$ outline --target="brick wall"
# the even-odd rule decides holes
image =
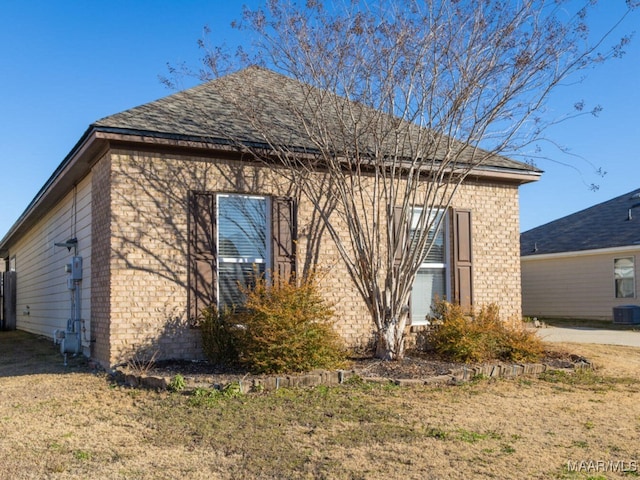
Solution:
[[[110,155],[106,154],[95,165],[92,171],[92,212],[91,235],[92,241],[91,272],[91,327],[92,347],[91,356],[105,366],[111,366],[110,329],[110,255],[111,189],[111,166]]]
[[[94,240],[111,238],[109,267],[96,271],[100,278],[110,278],[110,282],[95,281],[95,336],[106,333],[110,346],[96,342],[95,355],[111,364],[120,362],[136,350],[147,355],[156,350],[164,358],[197,358],[201,356],[198,331],[189,327],[187,320],[187,218],[187,202],[189,191],[240,192],[264,195],[295,195],[291,183],[275,169],[249,165],[230,160],[211,160],[203,158],[112,149],[110,159],[103,159],[94,171],[94,192],[109,187],[103,171],[110,170],[111,198],[96,195],[94,208],[100,215],[94,227]],[[474,183],[463,186],[453,204],[457,208],[467,208],[473,211],[474,299],[476,304],[498,302],[505,316],[520,315],[520,281],[518,209],[518,192],[516,186]],[[350,280],[335,244],[325,231],[320,242],[313,244],[314,208],[302,195],[298,204],[298,259],[300,269],[309,253],[317,251],[323,292],[335,306],[338,330],[352,346],[365,344],[370,341],[374,329],[368,311]],[[343,230],[339,218],[333,215],[334,225]],[[96,263],[104,261],[95,246]],[[104,305],[104,294],[109,290],[109,306]],[[105,200],[111,211],[102,214]],[[102,223],[109,216],[110,223]]]
[[[494,303],[499,304],[502,317],[507,318],[521,317],[520,257],[519,242],[519,216],[518,187],[514,185],[507,185],[487,183],[471,183],[462,186],[453,202],[453,207],[472,210],[473,260],[473,274],[474,304],[478,306]]]

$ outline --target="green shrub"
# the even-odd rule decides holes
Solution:
[[[255,373],[275,373],[308,371],[319,368],[336,368],[345,360],[345,351],[341,339],[333,327],[333,310],[320,295],[316,278],[313,276],[297,282],[291,282],[274,275],[270,283],[263,277],[258,277],[251,288],[243,289],[247,301],[242,309],[231,316],[236,324],[240,324],[244,327],[237,337],[237,344],[240,361]]]
[[[527,330],[520,324],[516,325],[500,320],[498,305],[492,304],[484,307],[476,314],[466,314],[460,306],[446,302],[438,302],[434,308],[434,316],[439,320],[429,334],[429,342],[436,352],[454,361],[471,362],[479,362],[491,360],[518,361],[537,361],[544,351],[542,343],[535,333]]]
[[[184,377],[180,374],[176,374],[171,380],[168,386],[169,391],[175,392],[179,392],[183,390],[186,386],[186,381]]]
[[[221,388],[210,388],[197,387],[193,392],[189,400],[189,405],[200,407],[209,407],[214,406],[221,400],[241,397],[243,393],[239,383],[237,382],[232,382]]]
[[[239,331],[232,312],[228,311],[219,312],[215,306],[210,306],[203,310],[199,319],[198,325],[201,331],[203,348],[204,355],[213,363],[227,365],[238,363],[238,349]]]

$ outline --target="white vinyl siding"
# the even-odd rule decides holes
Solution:
[[[613,320],[613,307],[631,303],[628,298],[615,298],[614,272],[612,267],[615,258],[630,257],[629,252],[624,255],[614,252],[599,253],[593,250],[590,254],[576,255],[551,255],[541,258],[533,256],[522,257],[522,274],[523,314],[526,316],[586,319],[600,319]],[[635,287],[635,297],[638,298],[637,281]],[[640,248],[636,250],[640,253]]]
[[[70,315],[70,293],[67,287],[68,275],[65,271],[65,265],[70,263],[75,250],[68,251],[65,247],[55,247],[54,243],[63,242],[75,236],[78,240],[78,255],[83,256],[83,276],[81,288],[81,316],[86,320],[84,348],[89,348],[90,323],[91,259],[91,174],[82,180],[74,192],[70,192],[59,202],[50,208],[47,214],[11,248],[11,255],[16,255],[17,271],[17,328],[26,331],[51,337],[54,329],[65,329]]]

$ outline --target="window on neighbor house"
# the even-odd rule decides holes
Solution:
[[[444,211],[439,211],[433,214],[431,225],[428,235],[428,244],[433,240],[432,248],[425,253],[422,263],[415,278],[411,297],[411,324],[416,325],[427,324],[426,316],[430,313],[433,302],[437,299],[448,299],[447,275],[448,267],[448,257],[446,236],[446,219]],[[412,213],[411,230],[412,238],[418,229],[419,220],[422,209],[414,208]],[[436,232],[437,223],[441,223],[440,229]]]
[[[615,298],[633,298],[635,295],[635,278],[634,257],[627,257],[621,258],[614,259],[614,264]]]
[[[270,238],[270,222],[268,216],[269,208],[269,199],[265,197],[226,194],[217,196],[217,204],[218,288],[219,306],[223,308],[243,304],[243,297],[240,286],[248,286],[256,274],[264,275],[270,262],[270,253],[267,247],[267,238]]]

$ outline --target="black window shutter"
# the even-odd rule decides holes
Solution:
[[[204,308],[216,304],[216,239],[217,235],[215,195],[210,193],[202,193],[192,192],[189,199],[189,269],[188,290],[189,316],[191,321],[195,322]]]
[[[289,280],[296,271],[296,266],[295,243],[297,232],[295,204],[292,198],[286,197],[274,197],[272,200],[272,253],[273,271],[282,279]]]
[[[454,301],[460,305],[464,310],[470,310],[473,303],[473,289],[472,234],[471,211],[467,210],[453,210],[453,217],[454,221],[453,230],[453,269]]]

